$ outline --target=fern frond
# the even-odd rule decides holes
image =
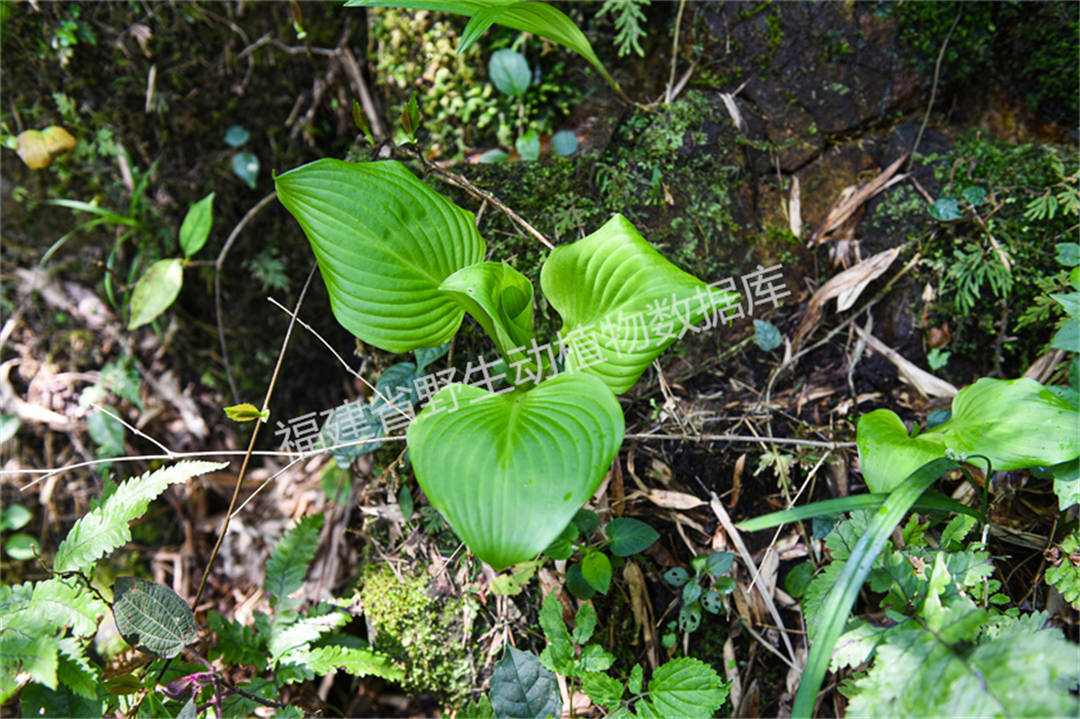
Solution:
[[[278,611],[294,608],[299,605],[299,600],[289,599],[289,595],[301,587],[309,565],[316,552],[319,535],[324,520],[322,514],[315,514],[302,519],[288,531],[276,545],[267,562],[265,572],[264,588],[274,597]]]
[[[0,676],[5,677],[0,683],[0,704],[6,703],[19,687],[19,683],[14,679],[18,674],[26,672],[31,679],[52,689],[57,688],[57,640],[50,636],[31,636],[9,629],[0,634]]]
[[[88,636],[97,631],[99,618],[105,614],[107,607],[96,596],[81,588],[56,578],[33,584],[27,583],[14,587],[0,587],[0,631],[12,630],[29,635],[56,635],[69,625],[76,636]]]
[[[97,508],[78,520],[58,549],[54,561],[54,568],[57,572],[90,570],[95,561],[131,540],[131,534],[127,523],[142,515],[152,501],[171,485],[183,482],[197,475],[223,468],[227,464],[202,461],[183,461],[174,465],[127,480]]]
[[[1080,609],[1080,567],[1073,563],[1073,558],[1080,550],[1080,530],[1075,530],[1066,536],[1057,548],[1059,563],[1046,569],[1044,577],[1047,584],[1056,588],[1069,603],[1076,609]]]
[[[101,683],[101,670],[90,662],[85,653],[85,643],[75,638],[67,637],[57,641],[59,651],[58,662],[58,679],[76,694],[91,700],[98,699],[98,687]]]
[[[272,663],[295,650],[305,647],[329,631],[339,628],[348,622],[350,616],[344,611],[334,611],[324,615],[303,618],[290,625],[279,630],[275,630],[268,643]]]
[[[308,650],[303,654],[303,659],[316,675],[322,676],[334,670],[340,670],[357,677],[373,675],[392,681],[401,681],[404,677],[404,672],[398,667],[392,664],[388,657],[368,648],[340,646],[336,645],[320,647]]]

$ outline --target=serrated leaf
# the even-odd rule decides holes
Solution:
[[[251,403],[241,403],[241,404],[224,407],[224,411],[229,419],[239,422],[246,422],[258,419],[265,421],[269,418],[269,410],[261,411]]]
[[[254,667],[258,671],[265,669],[267,658],[265,637],[256,633],[253,627],[243,625],[234,620],[227,620],[212,610],[207,617],[208,626],[217,634],[217,640],[212,646],[209,652],[210,660],[221,658],[226,665],[241,665]]]
[[[564,373],[546,380],[530,390],[496,394],[471,386],[455,384],[442,389],[408,427],[407,440],[419,485],[461,539],[481,559],[497,570],[533,558],[558,536],[580,506],[595,492],[620,446],[624,430],[622,411],[613,395],[594,376]]]
[[[170,658],[177,656],[185,646],[195,641],[198,637],[194,616],[186,602],[170,588],[162,584],[134,577],[117,577],[114,587],[114,600],[112,608],[118,631],[128,644],[138,649],[161,657]]]
[[[548,644],[541,656],[540,660],[546,668],[554,672],[565,675],[569,674],[572,670],[573,664],[573,649],[569,633],[562,618],[562,606],[555,592],[550,592],[546,598],[539,613],[539,622]]]
[[[953,197],[942,197],[935,201],[929,209],[929,214],[936,220],[943,222],[951,222],[961,219],[962,215],[957,198]]]
[[[612,677],[598,672],[586,672],[581,675],[582,689],[593,702],[612,711],[619,706],[624,690],[623,684]]]
[[[150,502],[171,485],[183,482],[197,475],[224,468],[227,462],[183,461],[170,466],[125,481],[100,506],[78,520],[58,548],[54,561],[54,570],[58,572],[73,571],[85,572],[99,559],[132,539],[127,523],[141,516],[146,510]]]
[[[265,571],[264,587],[273,597],[272,603],[280,611],[295,608],[301,601],[288,597],[302,586],[310,563],[317,551],[319,534],[325,517],[320,513],[302,518],[279,540],[267,561]]]
[[[575,674],[582,672],[594,672],[605,671],[611,667],[614,662],[615,657],[598,644],[591,644],[584,646],[581,650],[580,655],[576,662]]]
[[[575,624],[573,632],[571,636],[572,640],[575,644],[582,645],[586,644],[592,636],[597,624],[597,615],[592,605],[588,603],[583,603],[579,609],[575,617]]]
[[[206,244],[212,224],[212,207],[215,194],[212,192],[202,199],[191,205],[182,223],[179,234],[179,244],[186,257],[190,257],[198,252]]]
[[[659,533],[648,524],[632,518],[617,518],[610,521],[605,527],[604,531],[611,540],[610,550],[613,555],[621,557],[629,556],[643,551],[659,539]]]
[[[59,639],[57,643],[59,651],[58,658],[57,674],[60,682],[70,689],[73,693],[90,700],[96,700],[98,696],[98,687],[101,683],[101,669],[90,662],[86,655],[83,641],[69,637]]]
[[[351,163],[326,158],[284,173],[275,179],[279,200],[297,220],[311,244],[328,291],[334,316],[344,327],[364,342],[394,353],[439,345],[453,338],[462,320],[464,310],[438,286],[453,272],[483,260],[485,245],[476,230],[472,214],[457,207],[422,183],[397,161]]]
[[[704,283],[674,266],[647,242],[624,216],[617,214],[602,227],[587,237],[552,251],[541,271],[541,287],[546,298],[563,320],[560,336],[567,351],[566,367],[598,376],[613,392],[620,393],[630,388],[654,359],[684,332],[683,318],[688,326],[695,326],[731,298],[732,294],[711,289]],[[649,322],[650,308],[671,310],[674,302],[685,317],[666,323]]]
[[[183,282],[183,272],[182,261],[178,258],[160,260],[151,265],[137,283],[131,297],[131,319],[126,329],[132,330],[152,321],[168,308],[178,296]]]
[[[357,647],[336,646],[332,645],[314,648],[304,652],[303,659],[316,675],[321,676],[333,670],[341,670],[355,677],[377,676],[387,680],[400,682],[404,677],[402,669],[392,664],[388,657],[369,649]]]
[[[50,636],[27,636],[15,631],[0,632],[0,674],[12,677],[24,672],[33,680],[53,689],[57,688],[57,640]],[[7,696],[0,697],[4,702],[11,696],[4,687]],[[19,687],[15,682],[14,687]]]
[[[648,684],[648,699],[642,700],[656,714],[663,717],[684,717],[688,719],[705,719],[714,715],[727,699],[728,687],[708,664],[691,657],[670,660],[655,671]]]
[[[496,664],[490,680],[490,700],[496,716],[501,717],[540,719],[547,717],[561,717],[562,705],[556,677],[553,673],[541,665],[534,655],[509,646],[503,658]]]
[[[271,665],[283,657],[288,661],[297,662],[301,661],[294,656],[295,650],[306,650],[310,644],[329,632],[345,625],[349,619],[349,615],[342,611],[331,611],[327,613],[302,618],[288,625],[274,624],[268,643]]]
[[[1069,603],[1076,609],[1080,609],[1080,564],[1073,561],[1073,556],[1080,554],[1080,531],[1074,529],[1061,542],[1057,547],[1057,563],[1048,567],[1044,575],[1047,584],[1056,588]]]

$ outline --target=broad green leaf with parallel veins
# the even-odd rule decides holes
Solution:
[[[989,457],[995,470],[1004,471],[1057,464],[1071,460],[1080,455],[1080,413],[1046,387],[1029,378],[1010,380],[983,378],[958,392],[953,402],[951,419],[935,428],[932,433],[941,435],[946,447],[964,455],[980,454]]]
[[[690,326],[695,326],[729,302],[738,301],[738,295],[709,288],[706,284],[672,264],[647,242],[624,216],[617,214],[596,232],[576,242],[555,248],[541,270],[541,284],[545,297],[564,319],[560,334],[568,348],[567,369],[579,369],[601,378],[612,391],[618,393],[628,390],[656,357]],[[652,322],[650,318],[658,314],[670,314],[674,319]]]
[[[396,161],[353,163],[324,158],[276,177],[277,197],[301,225],[311,245],[327,287],[334,316],[347,329],[364,342],[394,353],[442,344],[452,338],[462,321],[463,311],[450,295],[438,289],[444,280],[458,270],[481,261],[486,247],[475,227],[473,215],[434,192]]]
[[[533,286],[526,277],[505,263],[483,262],[458,270],[441,284],[440,289],[450,294],[483,328],[496,344],[501,354],[509,359],[514,348],[525,346],[535,336],[533,330]]]
[[[923,464],[944,456],[946,448],[943,437],[931,430],[915,437],[910,437],[904,424],[895,413],[887,409],[878,409],[861,416],[857,426],[857,440],[862,474],[869,489],[876,493],[889,492]]]
[[[602,382],[584,373],[564,373],[548,379],[530,390],[495,394],[467,385],[454,384],[440,390],[407,429],[407,439],[418,482],[433,506],[440,510],[456,533],[478,557],[497,570],[532,558],[551,543],[600,484],[623,439],[625,426],[620,406]]]

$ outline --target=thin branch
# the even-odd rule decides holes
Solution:
[[[906,169],[910,169],[910,165],[914,161],[915,155],[928,122],[935,100],[939,81],[941,64],[943,60],[950,38],[958,24],[963,11],[962,5],[957,13],[952,25],[943,42],[936,61],[935,66],[931,96],[923,119],[909,155]]]
[[[215,262],[214,295],[217,325],[222,358],[233,399],[234,404],[240,402],[237,389],[229,361],[224,329],[221,302],[221,272],[226,256],[240,233],[255,216],[260,211],[277,196],[275,191],[266,196],[250,209],[234,228],[227,239]]]
[[[717,434],[677,435],[669,434],[639,433],[637,434],[626,434],[624,439],[655,440],[674,440],[700,442],[744,442],[766,444],[772,443],[805,446],[829,449],[848,448],[857,446],[855,442],[833,442],[787,438],[760,437],[749,435]]]
[[[170,457],[174,454],[169,448],[160,442],[129,423],[115,413],[104,407],[96,403],[91,404],[97,410],[111,417],[119,422],[126,428],[135,434],[151,442]]]
[[[678,56],[678,47],[682,15],[686,4],[686,0],[680,0],[676,20],[673,39],[670,72],[665,95],[665,104],[670,104],[677,93],[674,90]]]

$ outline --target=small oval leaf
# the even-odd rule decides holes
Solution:
[[[182,223],[179,234],[179,243],[185,255],[189,257],[198,252],[206,243],[212,224],[212,207],[215,193],[211,192],[206,197],[191,205]]]
[[[251,189],[255,189],[257,176],[260,168],[260,163],[258,157],[250,152],[242,152],[234,155],[232,161],[232,168],[234,173],[238,177]]]
[[[653,528],[641,521],[630,518],[617,518],[610,521],[605,528],[605,533],[613,540],[609,550],[616,556],[625,557],[643,551],[659,539],[659,534]]]
[[[529,130],[517,138],[515,143],[515,147],[522,159],[529,161],[534,161],[539,158],[541,147],[540,139],[538,133],[534,130]]]
[[[118,630],[128,644],[142,651],[166,658],[176,657],[185,646],[195,641],[198,636],[193,613],[187,603],[171,589],[161,584],[134,577],[117,577],[114,587],[114,601],[112,608]]]
[[[225,407],[224,410],[228,418],[234,421],[241,422],[251,421],[257,419],[261,419],[265,422],[269,417],[269,410],[262,412],[251,403],[241,403],[241,404]]]
[[[600,593],[606,594],[612,578],[612,569],[610,561],[605,553],[598,551],[589,551],[582,561],[582,575],[589,584]]]
[[[563,157],[568,157],[572,155],[577,151],[579,143],[576,134],[569,130],[561,130],[553,135],[551,139],[551,147],[554,152]]]
[[[673,567],[664,572],[663,578],[666,582],[677,589],[684,586],[690,579],[689,573],[683,567]]]
[[[177,258],[156,261],[139,280],[132,294],[131,303],[131,320],[127,328],[131,330],[150,322],[167,309],[175,300],[179,294],[183,279],[182,261]]]
[[[531,78],[531,72],[525,57],[516,51],[509,49],[501,49],[493,53],[488,63],[489,76],[493,83],[500,92],[519,98],[529,86]]]

